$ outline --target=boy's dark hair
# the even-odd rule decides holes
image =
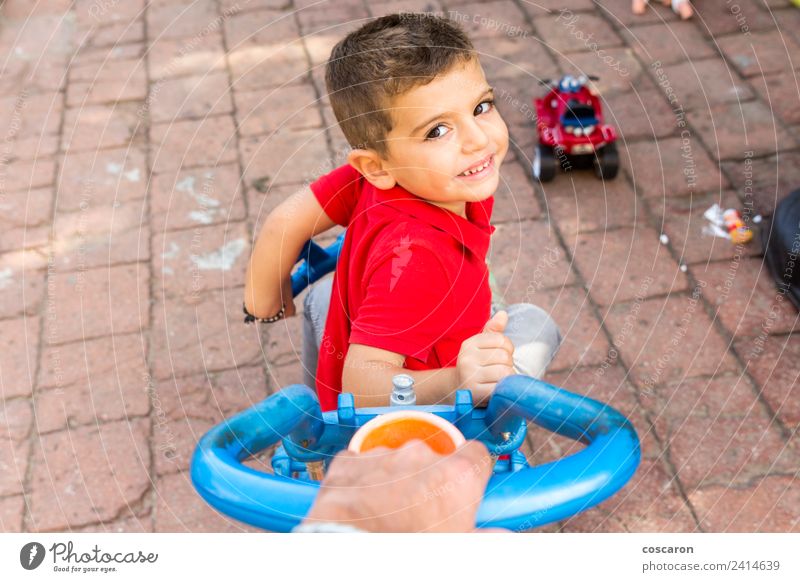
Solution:
[[[388,149],[384,136],[392,129],[391,99],[419,85],[425,85],[457,63],[468,61],[475,56],[473,45],[461,28],[448,19],[431,14],[402,13],[381,17],[370,22],[348,35],[333,48],[326,70],[326,85],[332,107],[342,130],[351,147],[375,149],[383,157]]]

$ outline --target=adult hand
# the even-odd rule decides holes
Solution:
[[[476,441],[468,441],[452,454],[445,456],[438,455],[420,440],[414,440],[397,449],[376,448],[364,453],[343,451],[333,460],[324,479],[315,503],[305,521],[339,522],[373,532],[467,532],[474,530],[477,511],[492,470],[492,461],[484,445]]]

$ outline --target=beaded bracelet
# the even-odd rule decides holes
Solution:
[[[281,309],[274,315],[270,317],[264,318],[258,318],[252,314],[248,311],[245,304],[243,302],[243,313],[245,314],[244,323],[249,324],[254,322],[265,323],[269,324],[274,323],[284,318],[285,314],[285,303],[283,303]]]

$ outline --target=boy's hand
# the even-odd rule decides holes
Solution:
[[[463,342],[457,359],[458,387],[470,389],[473,394],[473,400],[476,405],[485,404],[494,389],[495,385],[503,378],[514,373],[513,366],[513,344],[503,333],[508,321],[508,314],[504,311],[498,311],[486,324],[482,333],[472,336]]]

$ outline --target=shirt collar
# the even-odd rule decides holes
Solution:
[[[489,222],[491,217],[494,200],[494,196],[482,202],[467,202],[465,209],[466,218],[460,216],[451,211],[438,206],[411,193],[400,186],[396,186],[388,190],[375,189],[377,200],[388,205],[404,214],[413,216],[450,235],[484,261],[489,250],[490,238],[495,229]]]

